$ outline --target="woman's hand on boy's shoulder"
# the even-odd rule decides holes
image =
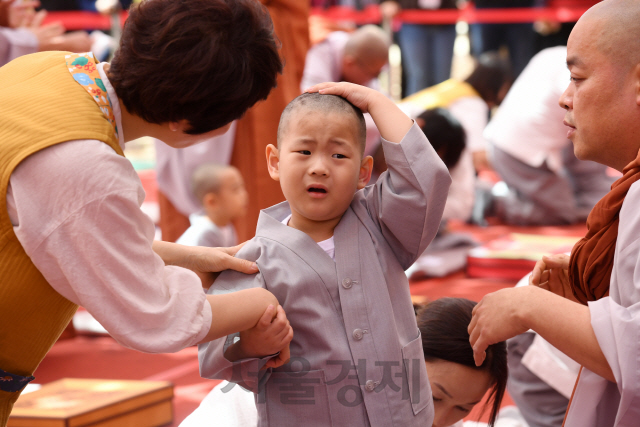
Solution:
[[[321,94],[342,96],[365,113],[369,112],[370,108],[378,99],[380,97],[387,98],[379,92],[364,86],[346,82],[327,82],[318,84],[306,89],[306,92],[313,93],[317,92]]]

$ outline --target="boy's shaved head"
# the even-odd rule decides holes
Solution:
[[[227,171],[237,169],[232,166],[211,163],[207,163],[198,167],[193,174],[192,179],[192,192],[199,202],[202,202],[206,194],[211,193],[219,193],[223,180],[224,175]]]
[[[281,116],[277,133],[278,149],[282,140],[290,125],[290,118],[293,113],[305,109],[320,113],[334,113],[348,115],[353,117],[353,126],[357,128],[359,145],[361,156],[364,152],[366,141],[366,127],[364,117],[361,110],[342,97],[333,95],[324,95],[317,93],[303,93],[288,104]],[[323,120],[322,115],[318,115],[318,120]]]

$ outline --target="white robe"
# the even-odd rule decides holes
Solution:
[[[599,344],[612,370],[616,383],[611,382],[584,368],[583,369],[569,409],[565,427],[628,427],[640,425],[640,183],[636,182],[631,187],[622,206],[610,288],[610,296],[589,304],[592,325]]]

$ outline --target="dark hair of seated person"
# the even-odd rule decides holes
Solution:
[[[506,342],[497,343],[489,346],[486,351],[486,359],[480,367],[476,367],[473,355],[473,350],[469,342],[469,334],[467,329],[472,317],[472,312],[477,303],[463,298],[441,298],[425,305],[417,314],[417,321],[422,337],[424,355],[426,361],[442,360],[489,372],[493,384],[487,402],[492,405],[488,423],[490,427],[495,423],[506,388],[508,375]]]
[[[276,79],[283,67],[278,51],[278,43],[273,32],[273,24],[267,10],[256,0],[146,0],[131,7],[123,29],[121,40],[108,72],[109,81],[128,111],[150,123],[158,124],[187,120],[190,126],[186,133],[202,134],[221,127],[240,117],[259,100],[263,100],[276,85]]]
[[[507,59],[503,58],[496,52],[488,52],[481,55],[474,70],[465,81],[470,84],[486,103],[492,106],[500,105],[510,86],[513,81],[513,78],[510,65]]]
[[[424,111],[421,115],[416,118],[416,122],[420,127],[432,146],[450,171],[457,164],[466,145],[466,135],[464,130],[458,120],[454,118],[448,110],[441,108],[435,108]]]

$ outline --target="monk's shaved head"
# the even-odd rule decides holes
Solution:
[[[600,52],[608,56],[614,64],[629,67],[634,67],[640,63],[640,0],[605,0],[595,5],[584,14],[577,25],[584,26],[594,35],[596,41],[595,46]]]
[[[366,25],[353,32],[350,36],[344,48],[344,54],[349,55],[361,61],[371,61],[382,60],[386,61],[391,41],[389,37],[381,28],[374,25]]]

